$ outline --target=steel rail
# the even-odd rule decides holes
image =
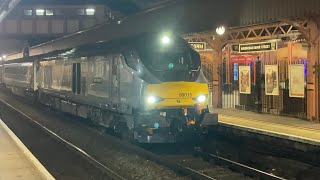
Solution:
[[[16,108],[12,106],[12,105],[1,99],[0,100],[0,101],[10,108],[27,118],[31,122],[35,124],[42,130],[49,135],[59,142],[61,142],[67,146],[70,149],[74,151],[80,155],[84,158],[88,160],[94,165],[112,177],[114,179],[125,180],[127,179],[123,177],[102,163],[97,160],[86,152],[72,143],[64,139],[60,136],[49,129],[40,123],[35,120],[34,120],[29,116]]]
[[[281,180],[286,180],[286,179],[264,171],[248,166],[232,160],[216,155],[210,153],[206,153],[199,151],[201,150],[196,150],[197,154],[198,153],[203,157],[219,161],[221,163],[222,163],[227,166],[232,167],[239,171],[239,172],[243,172],[250,175],[255,177],[259,177],[262,179]]]
[[[214,180],[216,179],[200,172],[189,167],[186,167],[167,159],[160,156],[144,149],[139,148],[139,147],[124,143],[123,146],[127,149],[133,151],[139,155],[166,167],[178,173],[179,174],[189,176],[193,179],[200,180]],[[64,139],[49,129],[26,114],[14,107],[12,105],[1,99],[0,101],[10,108],[16,111],[28,119],[35,124],[52,137],[57,140],[67,145],[71,149],[75,151],[101,169],[116,179],[124,180],[126,179],[109,168],[105,165],[94,158],[86,152],[80,148],[68,141]],[[256,176],[261,177],[265,179],[284,180],[286,179],[269,173],[242,164],[213,154],[201,152],[200,150],[196,150],[196,152],[203,156],[212,159],[218,160],[228,166],[236,167],[238,171],[245,173]]]
[[[164,159],[159,156],[155,154],[140,148],[124,142],[123,147],[136,153],[141,156],[146,158],[170,169],[179,174],[189,176],[193,179],[198,180],[215,180],[215,179],[193,169],[188,167],[184,167],[180,165],[167,160],[168,159]],[[35,124],[39,127],[49,135],[58,141],[59,141],[65,144],[72,150],[73,150],[79,154],[83,157],[87,159],[95,165],[97,166],[105,172],[112,176],[114,179],[125,180],[127,179],[123,177],[112,170],[105,165],[94,158],[86,152],[72,143],[64,139],[60,136],[52,131],[23,112],[19,110],[7,102],[1,99],[0,100],[0,101],[10,108],[19,113]]]

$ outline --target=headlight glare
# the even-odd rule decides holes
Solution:
[[[151,96],[146,96],[145,102],[148,104],[153,104],[157,103],[164,100],[163,99],[163,98],[156,96],[149,95]]]
[[[201,95],[197,97],[196,100],[201,103],[205,102],[206,98],[206,96],[205,95]]]
[[[156,102],[156,97],[154,96],[150,96],[147,98],[147,102],[150,104],[152,104]]]

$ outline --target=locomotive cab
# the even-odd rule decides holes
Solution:
[[[148,77],[145,81],[145,87],[141,99],[141,110],[140,114],[136,119],[137,127],[141,127],[139,133],[134,137],[141,142],[176,142],[179,135],[186,135],[186,131],[199,131],[205,113],[209,112],[208,107],[209,91],[207,81],[201,71],[200,55],[194,50],[180,37],[168,36],[149,36],[138,41],[137,50],[142,64],[139,65],[140,77]],[[161,132],[161,136],[157,135]],[[140,136],[139,134],[145,134]]]

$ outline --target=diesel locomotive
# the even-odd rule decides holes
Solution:
[[[102,41],[50,52],[34,56],[17,59],[12,63],[6,62],[1,68],[1,81],[14,93],[20,95],[30,95],[35,97],[37,101],[60,111],[65,112],[88,119],[99,125],[112,129],[120,133],[122,137],[142,143],[161,143],[176,142],[187,133],[203,132],[206,127],[217,125],[217,116],[209,113],[208,106],[209,91],[207,81],[202,72],[199,54],[186,42],[181,37],[170,34],[143,33],[131,37],[113,40],[105,42]]]

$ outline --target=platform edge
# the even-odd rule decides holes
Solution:
[[[6,132],[10,137],[16,144],[18,147],[23,153],[32,163],[36,169],[40,172],[42,177],[47,180],[55,180],[55,179],[47,170],[39,161],[29,150],[21,141],[11,130],[0,118],[0,126],[3,127]]]

